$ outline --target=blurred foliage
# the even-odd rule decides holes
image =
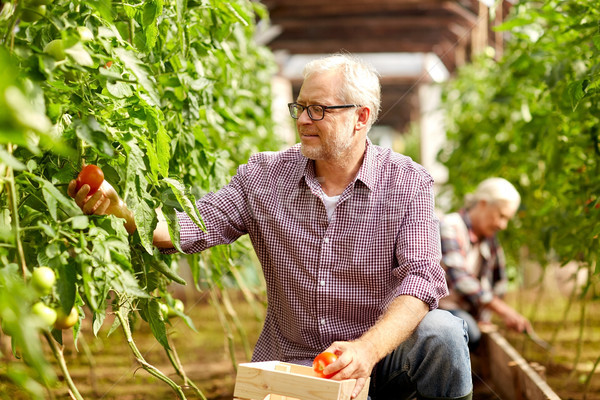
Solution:
[[[447,146],[438,157],[449,169],[449,187],[453,192],[456,207],[460,207],[465,194],[472,191],[481,180],[491,176],[501,176],[514,183],[522,196],[522,205],[510,228],[502,233],[505,250],[514,261],[518,260],[522,249],[526,247],[529,255],[544,264],[557,260],[561,263],[577,261],[588,267],[597,277],[600,273],[599,255],[600,213],[600,114],[598,106],[600,98],[600,32],[599,27],[600,5],[597,1],[567,0],[568,1],[522,2],[513,6],[511,16],[499,29],[508,35],[504,56],[496,62],[489,51],[461,69],[455,78],[444,89],[444,106],[447,112]],[[600,294],[594,291],[593,278],[582,291],[595,298]]]
[[[154,210],[161,206],[168,219],[171,233],[178,247],[178,227],[174,217],[175,208],[194,215],[192,204],[200,196],[225,184],[237,166],[256,150],[279,148],[271,127],[270,80],[276,67],[270,50],[253,42],[257,19],[269,19],[265,7],[250,0],[152,0],[143,2],[99,0],[15,0],[0,2],[0,228],[0,274],[19,274],[22,282],[34,267],[45,264],[54,270],[59,280],[52,294],[42,300],[50,306],[68,311],[74,306],[90,308],[96,334],[111,307],[124,305],[150,324],[157,340],[167,349],[166,328],[157,303],[173,301],[167,289],[170,282],[183,282],[178,276],[179,256],[164,256],[152,247],[152,233],[157,222]],[[117,217],[85,216],[66,194],[67,183],[76,176],[83,164],[100,165],[108,181],[116,188],[134,214],[138,231],[130,237]],[[206,253],[205,258],[187,257],[198,287],[221,285],[230,270],[252,260],[245,243]],[[4,295],[0,300],[0,317],[5,320],[9,309],[15,313],[20,332],[27,329],[26,317],[33,298],[14,308]],[[33,364],[40,382],[49,375],[43,364]],[[0,282],[0,293],[5,291],[12,279]],[[61,343],[63,333],[54,331],[54,338]],[[36,360],[41,354],[32,348],[31,353]],[[73,333],[77,339],[78,325]]]

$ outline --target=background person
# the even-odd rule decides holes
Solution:
[[[464,322],[448,313],[437,309],[439,299],[448,293],[440,260],[439,222],[434,212],[433,181],[424,169],[409,158],[372,144],[366,136],[380,108],[380,80],[373,69],[349,55],[336,55],[309,63],[304,70],[304,81],[296,102],[289,105],[290,115],[294,118],[301,143],[281,152],[256,154],[240,167],[230,183],[215,193],[209,193],[196,203],[208,231],[203,233],[184,212],[178,214],[181,247],[187,253],[198,252],[215,245],[233,242],[243,234],[249,235],[262,266],[267,288],[268,302],[264,326],[254,350],[252,361],[278,360],[309,365],[317,354],[328,349],[340,357],[323,371],[337,379],[357,378],[352,397],[356,397],[371,375],[370,396],[374,399],[435,398],[470,399],[472,388],[470,365]],[[102,213],[116,209],[131,224],[131,214],[114,190],[107,185],[88,199],[86,186],[76,192],[72,182],[68,192],[86,213]],[[154,234],[154,243],[160,248],[172,248],[165,221],[160,221]]]
[[[530,331],[531,326],[528,320],[501,299],[506,291],[507,281],[504,254],[496,235],[500,231],[506,229],[508,222],[515,215],[520,203],[520,195],[511,183],[502,178],[494,177],[482,181],[473,193],[466,195],[464,208],[457,212],[446,215],[441,218],[440,224],[442,255],[442,264],[445,269],[450,295],[440,300],[440,307],[467,321],[469,337],[469,347],[474,350],[479,342],[481,334],[478,324],[490,322],[491,313],[497,314],[508,328],[521,332]]]

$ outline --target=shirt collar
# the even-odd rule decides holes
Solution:
[[[377,181],[378,161],[378,155],[376,146],[373,145],[368,137],[366,140],[366,148],[362,164],[356,176],[355,181],[359,180],[365,184],[370,190],[374,190]],[[299,181],[303,179],[307,182],[316,179],[314,161],[303,156],[305,164],[302,175],[299,177]]]
[[[461,209],[459,212],[467,228],[469,233],[469,237],[472,244],[475,244],[479,242],[479,239],[477,235],[473,232],[472,227],[472,223],[466,209]]]
[[[378,180],[378,160],[376,148],[372,143],[368,137],[366,140],[366,148],[365,153],[362,164],[358,172],[356,179],[362,182],[372,191],[375,189],[376,183]]]

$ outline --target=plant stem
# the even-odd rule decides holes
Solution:
[[[201,399],[207,400],[205,396],[201,390],[190,380],[184,370],[175,347],[174,344],[167,335],[168,342],[171,349],[165,349],[165,350],[170,361],[177,373],[184,381],[184,385],[189,386],[194,389]]]
[[[54,340],[48,331],[44,331],[44,335],[56,359],[63,374],[71,395],[74,399],[79,400],[83,400],[83,398],[74,384],[67,367],[65,359],[62,350]]]
[[[96,370],[96,361],[84,335],[78,335],[78,339],[83,348],[83,352],[88,361],[90,368],[90,379],[92,390],[98,397],[100,397],[97,383]]]
[[[17,194],[17,189],[15,183],[13,167],[8,166],[6,180],[6,188],[11,214],[11,221],[19,262],[21,266],[23,277],[25,280],[27,268],[25,261],[25,257],[23,247],[21,240],[21,232],[19,220]],[[8,151],[11,155],[13,151],[13,146],[10,142],[8,145]]]
[[[128,320],[123,315],[121,306],[115,313],[119,320],[122,328],[127,340],[128,345],[134,354],[138,362],[147,372],[166,383],[175,391],[180,399],[185,400],[186,398],[180,386],[151,364],[146,361],[134,342]]]

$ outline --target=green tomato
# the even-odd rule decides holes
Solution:
[[[10,321],[6,319],[2,319],[0,326],[3,333],[8,336],[13,336],[15,332],[15,328],[14,321]]]
[[[49,307],[42,302],[38,302],[33,305],[32,310],[33,315],[37,316],[41,321],[44,328],[48,328],[52,326],[56,322],[57,318],[57,312],[53,309]]]
[[[21,15],[21,20],[27,22],[34,22],[39,20],[46,15],[46,5],[39,5],[37,6],[27,7],[22,10]]]
[[[159,306],[161,314],[163,318],[163,320],[167,320],[169,316],[169,308],[166,304],[162,303],[159,303]]]
[[[79,318],[79,314],[77,308],[73,307],[68,315],[64,313],[61,307],[57,314],[57,318],[54,324],[54,329],[62,330],[70,328],[78,322]]]
[[[64,60],[67,57],[64,51],[64,47],[62,39],[55,39],[50,42],[44,47],[43,52],[51,56],[58,61]]]
[[[179,299],[174,299],[174,304],[172,308],[169,307],[168,313],[168,317],[174,317],[178,315],[175,311],[178,311],[182,313],[184,312],[184,303]]]
[[[44,266],[36,268],[33,271],[31,279],[31,284],[38,293],[42,295],[47,295],[51,293],[56,280],[56,277],[54,271],[48,267]]]

